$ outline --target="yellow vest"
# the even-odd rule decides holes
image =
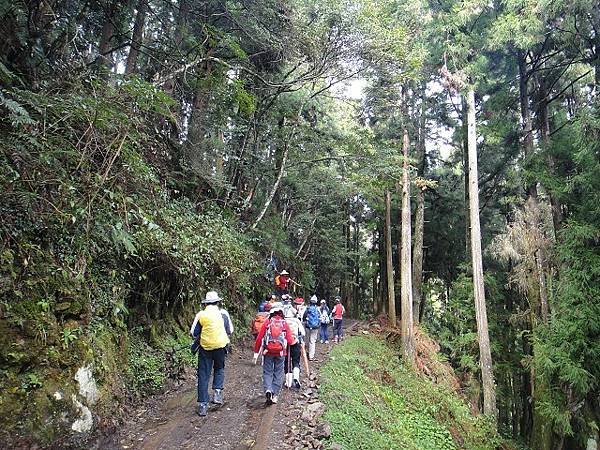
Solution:
[[[202,328],[201,333],[200,345],[204,349],[208,351],[223,348],[230,342],[225,329],[224,321],[218,306],[214,305],[207,305],[206,308],[198,313],[198,320]]]

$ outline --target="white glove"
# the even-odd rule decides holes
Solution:
[[[259,353],[254,353],[253,358],[253,363],[256,364],[258,359]]]

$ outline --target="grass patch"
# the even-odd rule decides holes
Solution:
[[[453,449],[490,450],[498,448],[504,442],[485,417],[472,415],[467,406],[455,393],[412,372],[401,363],[398,353],[377,337],[350,337],[332,350],[330,361],[322,369],[322,394],[326,407],[325,418],[332,426],[332,441],[341,444],[345,450],[357,449],[366,450],[396,449],[433,450]]]

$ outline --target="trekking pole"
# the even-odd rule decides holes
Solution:
[[[302,359],[303,361],[306,372],[307,379],[309,379],[310,375],[310,372],[308,360],[304,343],[302,343],[301,350]]]

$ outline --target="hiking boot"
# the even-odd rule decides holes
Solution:
[[[299,380],[295,379],[293,381],[293,388],[296,390],[300,390],[301,388],[301,386]]]
[[[222,405],[224,403],[223,398],[223,394],[222,389],[215,389],[214,392],[213,403],[218,405]]]
[[[266,401],[267,405],[269,405],[273,403],[273,396],[272,392],[268,391],[267,391],[265,395],[266,395]]]
[[[208,403],[207,403],[201,402],[203,403],[199,403],[197,414],[202,417],[206,416],[208,411]]]
[[[271,400],[272,404],[277,404],[278,400],[278,399],[277,395],[272,395],[272,399]]]

